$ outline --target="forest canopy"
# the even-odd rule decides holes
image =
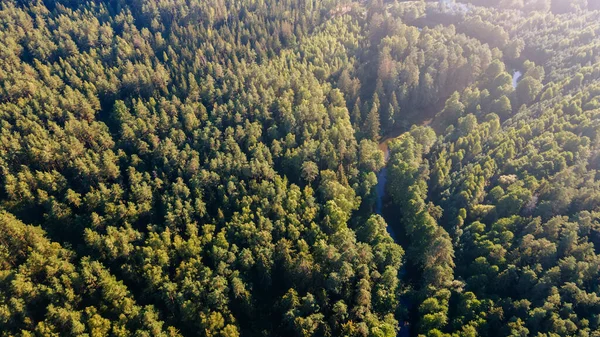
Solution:
[[[263,336],[339,336],[362,337],[425,336],[600,336],[600,9],[597,1],[529,0],[412,1],[288,0],[87,0],[0,0],[0,336],[195,336],[218,337]]]

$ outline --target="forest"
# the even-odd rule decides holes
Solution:
[[[592,0],[59,0],[0,0],[0,336],[228,337],[267,336],[328,337],[473,337],[477,336],[600,337],[600,1]]]

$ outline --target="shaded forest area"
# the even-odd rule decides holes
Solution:
[[[593,0],[474,0],[461,2],[309,0],[33,0],[0,0],[0,336],[321,336],[392,337],[402,333],[417,336],[600,336],[600,20],[600,6]],[[378,173],[386,169],[385,196],[377,195]],[[388,160],[378,143],[390,138]],[[376,205],[383,199],[383,216],[376,214]],[[513,72],[523,73],[513,86]]]

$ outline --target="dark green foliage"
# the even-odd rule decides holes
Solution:
[[[411,336],[600,336],[600,174],[600,12],[596,1],[525,0],[519,1],[472,0],[461,3],[326,0],[54,1],[2,0],[0,10],[0,336],[387,336],[396,336],[400,327],[409,326]],[[517,70],[523,75],[515,85],[513,75]]]
[[[439,135],[435,142],[417,140],[413,129],[390,144],[391,159],[388,163],[387,187],[392,207],[401,217],[390,225],[404,235],[407,263],[411,268],[413,310],[417,333],[430,336],[597,336],[600,328],[600,305],[598,289],[598,236],[600,197],[598,178],[598,106],[600,64],[589,56],[597,50],[598,13],[583,11],[588,3],[552,1],[552,12],[577,12],[558,17],[548,11],[549,4],[525,2],[523,9],[546,12],[529,16],[523,12],[504,12],[498,8],[518,8],[518,2],[500,1],[471,1],[476,4],[495,8],[472,8],[464,14],[445,18],[463,32],[504,50],[504,56],[493,50],[494,60],[474,83],[450,96],[431,124]],[[504,62],[519,63],[523,75],[514,89],[511,74]],[[432,4],[427,6],[421,22],[442,18],[431,15],[441,10]],[[434,242],[436,249],[427,249]],[[570,28],[575,22],[580,28]],[[513,47],[509,40],[518,41]]]
[[[18,2],[7,0],[1,4],[0,175],[0,208],[7,211],[2,216],[0,236],[2,270],[0,304],[2,336],[35,333],[39,335],[144,336],[175,335],[233,336],[248,335],[395,335],[398,327],[395,315],[401,290],[398,275],[403,253],[386,232],[384,219],[355,216],[363,198],[372,195],[374,172],[383,166],[383,155],[372,142],[358,143],[347,108],[360,103],[360,82],[343,69],[354,69],[356,51],[364,37],[357,17],[332,15],[340,5],[337,1],[307,2],[194,1]],[[38,228],[24,225],[20,221],[43,228],[48,238]],[[341,73],[337,87],[332,82]],[[374,120],[380,121],[376,106]]]

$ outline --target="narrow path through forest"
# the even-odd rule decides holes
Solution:
[[[385,196],[385,187],[387,180],[387,167],[384,166],[379,172],[377,176],[376,195],[377,193],[375,212],[385,218],[383,211],[383,203]],[[410,323],[406,321],[400,321],[400,329],[397,336],[400,337],[406,337],[410,336]],[[384,153],[386,165],[390,155],[389,153],[388,142],[396,138],[395,136],[394,138],[389,138],[381,142],[379,146]],[[394,241],[399,244],[398,238],[393,229],[389,224],[386,229]],[[406,305],[410,310],[410,301],[406,298],[400,298],[401,305]],[[404,280],[406,277],[406,270],[403,265],[400,271],[400,275]],[[387,224],[389,219],[385,219]]]
[[[383,213],[387,179],[387,168],[385,165],[377,175],[376,196],[377,194],[375,212],[384,218],[388,224],[387,231],[397,244],[400,244],[398,235],[394,232],[394,228],[389,225],[391,219],[385,219],[384,213]],[[388,143],[399,137],[406,132],[406,130],[397,135],[384,138],[384,140],[379,143],[380,150],[384,152],[384,157],[386,165],[390,155]],[[410,322],[406,321],[399,321],[400,329],[397,335],[399,337],[410,337]],[[412,306],[410,299],[402,296],[400,300],[401,305],[405,307],[410,311]],[[407,270],[404,263],[399,272],[401,279],[407,279]],[[423,121],[422,125],[429,125],[431,119]]]
[[[385,219],[385,216],[383,212],[386,189],[387,177],[387,168],[385,165],[377,175],[376,196],[377,194],[376,201],[375,212],[383,217],[386,221],[388,223],[387,230],[396,243],[400,244],[398,235],[395,232],[393,227],[389,225],[391,219]],[[384,154],[384,158],[386,166],[390,156],[389,147],[388,148],[389,142],[403,135],[408,130],[403,130],[398,134],[386,137],[379,143],[379,148]],[[410,323],[406,321],[400,321],[400,329],[397,336],[402,337],[406,337],[410,336]],[[522,72],[518,70],[514,70],[513,75],[512,84],[515,89],[522,75]],[[408,279],[407,270],[404,265],[400,270],[400,275],[403,280]],[[411,306],[410,299],[406,298],[401,298],[402,305],[406,306],[409,311]],[[432,119],[429,119],[422,122],[421,125],[426,126],[431,123]]]

